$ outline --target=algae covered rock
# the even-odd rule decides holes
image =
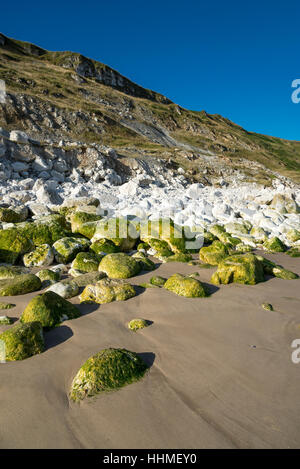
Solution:
[[[268,251],[273,252],[284,252],[286,251],[286,247],[281,240],[277,237],[273,237],[265,241],[263,245],[263,248]]]
[[[299,247],[295,247],[290,249],[285,253],[291,257],[300,257],[300,249]]]
[[[94,396],[100,393],[118,389],[124,386],[137,381],[143,377],[148,367],[144,361],[134,352],[129,351],[125,349],[117,349],[112,348],[102,350],[98,353],[87,360],[75,376],[72,383],[70,393],[70,399],[74,401],[78,401],[88,397]]]
[[[149,326],[149,322],[147,320],[143,319],[132,319],[128,324],[128,328],[133,331],[135,332],[140,329],[142,329]]]
[[[139,263],[142,271],[151,271],[155,269],[156,267],[155,263],[144,254],[144,253],[140,251],[132,255],[132,258],[136,259]]]
[[[138,234],[135,225],[125,218],[110,218],[110,219],[98,221],[95,233],[92,239],[93,243],[100,239],[104,239],[112,241],[119,249],[120,251],[125,252],[130,251],[134,246],[138,237]]]
[[[58,240],[53,244],[53,248],[55,256],[56,262],[66,264],[73,261],[77,254],[82,251],[88,250],[90,243],[87,239],[83,238],[64,237],[64,238]]]
[[[41,281],[36,275],[32,274],[21,274],[14,278],[8,279],[0,280],[0,296],[12,296],[24,294],[36,291],[40,289],[42,285]]]
[[[0,356],[0,360],[12,361],[23,360],[32,356],[44,352],[44,342],[41,322],[29,322],[25,324],[17,324],[8,329],[0,335],[0,341],[4,342],[4,347],[0,347],[0,355],[2,351],[5,356]]]
[[[16,223],[21,222],[26,220],[28,214],[28,210],[15,210],[8,208],[0,207],[0,222],[12,223]]]
[[[150,280],[150,284],[154,285],[155,286],[163,286],[165,283],[167,279],[160,276],[152,276]]]
[[[162,218],[158,220],[149,220],[140,223],[140,237],[141,241],[145,242],[153,248],[161,255],[166,256],[167,258],[168,254],[162,254],[160,249],[158,243],[156,248],[153,244],[153,239],[165,241],[166,244],[162,245],[164,250],[170,249],[171,253],[186,252],[186,239],[184,233],[184,229],[180,226],[175,224],[172,219],[168,218]]]
[[[81,314],[78,308],[54,292],[48,291],[33,297],[23,312],[20,319],[22,323],[29,323],[32,321],[38,321],[45,328],[49,329],[56,326],[65,320],[68,320],[78,318]]]
[[[12,303],[2,302],[0,302],[0,310],[5,310],[10,309],[15,307],[16,305]]]
[[[217,284],[241,283],[242,284],[253,285],[264,280],[264,273],[262,264],[255,255],[249,253],[244,255],[237,255],[229,256],[218,264],[218,268],[211,278],[212,283]]]
[[[37,266],[37,267],[42,266],[50,266],[53,262],[54,258],[54,254],[52,248],[47,244],[43,244],[39,246],[35,248],[35,250],[28,253],[23,256],[23,262],[26,267]]]
[[[134,287],[128,283],[123,281],[104,278],[96,283],[95,285],[87,285],[79,297],[81,303],[93,303],[102,304],[109,303],[113,301],[122,301],[126,300],[135,296],[136,294]]]
[[[239,235],[244,234],[248,234],[248,230],[246,226],[242,223],[234,222],[228,222],[225,226],[225,230],[230,234],[235,234]]]
[[[5,325],[11,325],[13,322],[14,321],[10,318],[6,316],[0,316],[0,326]]]
[[[200,281],[194,278],[190,277],[186,277],[180,274],[175,274],[168,278],[164,285],[164,288],[180,296],[189,297],[189,298],[204,297],[209,296],[205,288]]]
[[[286,238],[291,242],[295,242],[300,240],[300,231],[295,229],[290,229],[286,234]]]
[[[92,252],[81,252],[76,255],[76,256],[71,265],[71,269],[78,271],[82,273],[86,273],[96,271],[98,270],[99,263],[102,257]]]
[[[70,218],[71,222],[71,227],[72,233],[77,233],[81,234],[89,239],[93,237],[95,233],[98,221],[101,220],[101,216],[96,214],[87,212],[80,211],[76,211],[72,213]]]
[[[260,306],[262,306],[262,308],[268,311],[273,311],[273,306],[271,304],[267,303],[264,303]]]
[[[290,271],[265,258],[262,256],[257,255],[256,257],[261,263],[263,267],[264,272],[269,275],[272,275],[276,277],[284,279],[291,280],[299,278],[297,274]]]
[[[122,279],[129,278],[136,275],[140,272],[141,268],[140,263],[135,259],[129,256],[124,253],[113,253],[105,256],[101,261],[99,265],[99,270],[106,273],[107,276],[114,279]]]
[[[229,251],[227,247],[221,241],[215,240],[211,245],[206,247],[202,247],[199,252],[199,256],[200,260],[207,264],[213,265],[217,265],[225,258],[229,256]]]
[[[24,267],[18,266],[1,265],[0,268],[0,279],[11,279],[23,274],[29,273],[29,269]]]
[[[105,238],[101,238],[92,243],[89,249],[99,255],[104,254],[115,253],[120,252],[120,248],[110,240]]]
[[[49,269],[43,269],[36,273],[37,278],[38,277],[39,277],[42,283],[42,288],[44,288],[48,286],[58,282],[60,280],[60,276],[59,272],[56,272]]]
[[[192,255],[188,253],[177,253],[175,254],[174,254],[165,258],[164,261],[167,262],[184,262],[182,263],[190,262],[192,259]]]
[[[9,263],[14,264],[21,255],[32,250],[34,246],[33,241],[29,238],[25,237],[16,227],[12,228],[0,230],[0,262],[5,262]]]
[[[173,251],[170,249],[169,244],[165,241],[160,239],[154,238],[149,238],[147,243],[150,247],[152,249],[148,251],[150,252],[152,250],[154,256],[160,259],[168,257],[172,255],[173,255]]]
[[[65,299],[73,298],[73,297],[78,295],[79,291],[79,288],[76,282],[72,279],[72,280],[67,279],[53,284],[46,290],[49,292],[53,292]]]

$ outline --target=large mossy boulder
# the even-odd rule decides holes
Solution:
[[[94,236],[97,227],[97,223],[102,217],[93,213],[85,212],[81,211],[77,211],[72,213],[70,217],[71,223],[71,227],[72,233],[78,233],[90,239]]]
[[[153,251],[154,249],[154,253],[153,255],[159,259],[164,259],[174,254],[169,245],[166,241],[160,239],[152,238],[148,238],[147,246],[148,244]]]
[[[36,275],[32,274],[22,274],[10,279],[6,279],[0,280],[0,296],[15,296],[24,294],[36,291],[40,289],[42,285],[41,281]]]
[[[264,281],[264,272],[262,264],[255,255],[249,253],[244,255],[234,255],[226,258],[218,264],[218,268],[211,278],[212,283],[217,284],[228,284],[233,282],[242,284],[253,285],[258,283]]]
[[[20,266],[1,265],[0,268],[0,279],[12,279],[22,274],[26,274],[30,272],[28,268]]]
[[[282,241],[277,237],[273,237],[269,239],[268,239],[264,242],[263,247],[264,249],[270,252],[285,252],[287,248],[286,247]]]
[[[83,238],[65,237],[58,240],[53,244],[53,248],[56,261],[59,263],[66,264],[73,261],[79,252],[88,250],[90,244],[89,240]]]
[[[83,273],[93,272],[94,271],[98,271],[98,269],[99,263],[102,257],[98,255],[93,252],[81,252],[76,255],[76,256],[71,265],[71,270],[70,272],[72,276],[72,272],[77,273],[73,276],[77,276]]]
[[[68,320],[78,318],[81,314],[78,308],[68,301],[53,292],[48,291],[33,297],[23,312],[20,319],[22,323],[29,323],[33,321],[39,321],[44,328],[50,329],[58,325],[65,320]]]
[[[169,254],[161,254],[159,251],[161,251],[162,247],[160,249],[158,245],[156,249],[151,240],[153,239],[165,241],[167,244],[164,245],[165,249],[169,249],[173,253],[186,252],[186,240],[183,227],[175,224],[172,219],[166,217],[165,219],[141,221],[140,226],[140,237],[141,241],[145,242],[158,251],[160,255],[164,255],[165,257]]]
[[[120,251],[119,247],[110,240],[105,238],[101,238],[92,243],[90,247],[90,250],[100,255],[120,252]]]
[[[26,267],[37,266],[35,267],[46,266],[50,266],[53,262],[54,258],[54,254],[52,248],[52,247],[47,244],[43,244],[35,248],[35,250],[28,253],[23,256],[23,262]]]
[[[141,267],[139,262],[135,259],[129,256],[124,253],[113,253],[105,256],[101,261],[99,265],[99,271],[105,272],[107,276],[113,279],[123,279],[132,277],[136,275],[141,271]]]
[[[79,401],[87,397],[95,396],[99,393],[115,390],[137,381],[143,377],[148,367],[146,363],[134,352],[129,351],[125,349],[119,349],[109,348],[101,351],[88,359],[80,369],[74,378],[71,386],[70,395],[70,399],[74,401]]]
[[[0,230],[0,262],[15,264],[19,257],[25,253],[30,251],[34,248],[34,244],[31,239],[26,237],[15,227],[12,228]]]
[[[105,278],[96,283],[95,285],[87,285],[81,294],[79,298],[81,303],[93,303],[102,304],[109,303],[113,301],[122,301],[126,300],[135,296],[136,294],[134,287],[130,284],[126,282],[120,280],[116,280]]]
[[[135,245],[138,235],[135,225],[125,218],[109,218],[111,219],[102,220],[97,223],[96,231],[92,239],[93,243],[100,239],[104,239],[112,241],[116,245],[120,251],[125,252],[131,251]]]
[[[199,257],[202,262],[212,265],[217,265],[225,258],[229,256],[229,251],[226,245],[220,241],[219,240],[215,240],[210,246],[202,247],[199,252]]]
[[[44,352],[44,342],[41,322],[29,322],[25,324],[16,324],[1,334],[0,335],[0,345],[2,340],[4,347],[0,347],[0,360],[12,361],[23,360],[32,356]]]
[[[200,281],[196,279],[191,277],[187,277],[180,274],[175,274],[170,277],[167,280],[164,284],[164,288],[178,295],[190,298],[203,297],[207,297],[208,294],[205,288]]]

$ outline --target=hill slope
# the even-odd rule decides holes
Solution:
[[[166,160],[175,169],[181,166],[190,180],[209,182],[211,176],[225,177],[228,171],[242,173],[245,180],[269,184],[276,172],[300,183],[300,142],[290,141],[249,132],[220,115],[211,115],[203,111],[199,112],[186,110],[159,94],[141,87],[108,66],[72,52],[50,52],[31,44],[8,38],[0,33],[0,79],[5,81],[8,99],[5,104],[0,104],[0,125],[8,130],[17,129],[25,130],[33,138],[84,142],[89,143],[95,142],[115,148],[120,156],[126,158],[146,158],[150,156]]]

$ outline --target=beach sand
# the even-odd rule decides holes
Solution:
[[[209,298],[186,299],[158,287],[144,290],[130,300],[102,305],[79,305],[83,315],[45,334],[46,352],[23,361],[0,364],[0,448],[263,448],[295,448],[300,446],[300,366],[291,361],[291,342],[300,337],[300,280],[284,280],[272,278],[255,286],[233,284],[216,287],[211,286],[212,294]],[[78,403],[69,402],[68,394],[72,380],[79,368],[90,356],[107,347],[121,347],[137,352],[151,365],[150,370],[142,380],[115,392],[102,394]],[[175,272],[188,273],[199,272],[199,279],[208,283],[215,269],[208,270],[177,263],[161,264],[156,271],[140,275],[128,281],[137,285],[148,280],[154,275],[168,276]],[[16,308],[2,312],[17,319],[35,293],[1,300],[16,303]],[[284,254],[264,255],[300,275],[300,259],[294,259]],[[127,322],[137,316],[154,322],[151,326],[135,333],[127,328]],[[273,304],[274,311],[265,311],[260,305],[265,302]],[[71,302],[78,304],[78,297]]]

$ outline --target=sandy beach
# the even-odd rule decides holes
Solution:
[[[64,322],[61,326],[45,333],[46,351],[23,361],[0,364],[0,448],[297,448],[300,443],[299,365],[294,364],[291,359],[293,339],[300,338],[300,297],[299,280],[284,280],[270,277],[266,282],[251,286],[233,284],[216,287],[210,285],[212,295],[208,298],[184,298],[160,288],[140,289],[137,296],[129,300],[102,305],[78,305],[83,315],[78,319]],[[151,367],[143,379],[116,392],[102,394],[78,403],[69,402],[68,393],[73,377],[86,359],[106,347],[123,347],[141,354]],[[180,263],[167,263],[159,266],[155,273],[166,277],[176,272],[187,273],[199,272],[201,280],[208,284],[214,269],[206,270]],[[283,254],[264,255],[300,275],[300,261]],[[3,299],[17,304],[8,314],[17,320],[28,302],[36,293]],[[151,326],[135,333],[127,329],[127,322],[137,316],[153,322]],[[148,280],[154,274],[150,272],[130,279],[130,283],[137,285]],[[260,305],[265,302],[271,303],[275,311],[265,311]],[[78,304],[78,297],[71,302]]]

